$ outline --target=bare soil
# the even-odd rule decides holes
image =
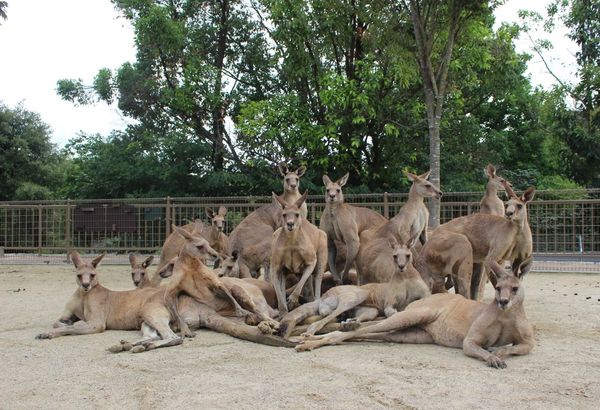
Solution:
[[[183,345],[139,354],[110,354],[105,349],[122,339],[135,340],[138,332],[110,331],[97,335],[63,337],[51,340],[34,340],[35,335],[50,327],[60,314],[66,301],[75,289],[73,269],[69,266],[41,266],[1,265],[0,270],[0,352],[2,373],[0,379],[0,409],[25,408],[292,408],[541,408],[546,409],[597,408],[600,400],[600,276],[587,274],[532,273],[526,280],[527,291],[526,306],[530,319],[536,327],[537,346],[529,356],[509,358],[507,370],[488,369],[484,363],[465,356],[461,350],[429,345],[403,345],[387,343],[356,343],[327,347],[306,353],[254,344],[209,331],[199,331],[195,339],[185,341]],[[102,284],[113,289],[131,289],[128,266],[106,266],[100,268]],[[491,286],[485,296],[492,298]]]

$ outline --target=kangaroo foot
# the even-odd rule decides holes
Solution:
[[[340,331],[346,332],[348,331],[352,331],[358,329],[360,326],[360,322],[355,318],[350,318],[343,321],[340,324]]]

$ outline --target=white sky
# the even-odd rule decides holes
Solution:
[[[91,106],[77,107],[60,99],[55,92],[56,81],[63,78],[80,78],[88,85],[101,67],[115,69],[125,62],[135,60],[133,31],[126,19],[119,17],[110,0],[8,0],[7,21],[0,21],[0,100],[11,107],[22,101],[26,109],[39,113],[44,121],[50,125],[53,131],[53,141],[61,147],[79,132],[107,134],[112,130],[124,128],[127,120],[119,115],[118,110],[103,103]],[[560,77],[569,80],[574,78],[574,53],[577,47],[564,36],[565,30],[556,29],[551,38],[555,46],[552,61],[552,67]],[[536,0],[525,3],[520,0],[509,0],[496,11],[497,21],[518,21],[517,11],[521,8],[533,9],[543,14],[548,0]],[[530,64],[529,70],[534,84],[550,87],[555,81],[545,70],[540,59],[535,55]],[[530,41],[522,38],[517,44],[517,51],[522,52],[530,50]]]

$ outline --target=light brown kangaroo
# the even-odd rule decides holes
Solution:
[[[184,244],[178,256],[169,261],[158,273],[162,278],[173,276],[171,280],[166,286],[166,294],[165,298],[170,307],[178,313],[181,332],[186,335],[193,335],[188,326],[182,312],[187,310],[192,320],[194,315],[193,304],[186,303],[185,310],[181,303],[177,303],[179,296],[188,295],[198,303],[209,307],[222,316],[250,317],[251,321],[259,322],[264,321],[274,329],[278,327],[278,323],[271,318],[279,314],[268,306],[259,288],[237,278],[219,278],[214,271],[204,265],[203,260],[206,256],[206,252],[215,256],[217,255],[204,238],[193,235],[181,228],[173,226],[173,231],[184,238]]]
[[[223,233],[225,218],[227,211],[225,207],[221,206],[216,214],[211,208],[206,208],[206,214],[211,220],[210,226],[203,223],[200,219],[196,219],[193,223],[187,224],[182,227],[184,230],[198,234],[205,238],[216,252],[223,254],[227,254],[229,250],[229,238]],[[157,271],[161,269],[170,260],[178,254],[184,242],[180,236],[172,232],[165,241],[161,250],[160,259],[157,266]],[[151,281],[152,286],[161,281],[155,274]]]
[[[303,305],[284,316],[281,322],[279,334],[288,339],[297,324],[309,317],[313,318],[317,315],[320,319],[310,325],[302,336],[307,337],[312,336],[343,313],[357,307],[354,317],[345,322],[345,326],[354,326],[359,323],[372,320],[381,315],[388,317],[397,312],[402,310],[412,302],[430,295],[429,290],[419,274],[412,265],[412,253],[409,246],[398,244],[394,237],[390,237],[388,245],[391,250],[390,258],[396,269],[388,283],[372,283],[360,286],[344,285],[334,287],[325,293],[321,299]]]
[[[510,183],[500,176],[496,174],[496,169],[492,164],[488,164],[484,171],[484,172],[488,177],[487,187],[484,195],[480,203],[480,213],[490,214],[500,216],[504,216],[504,203],[497,195],[498,190],[504,190],[504,184],[510,185]]]
[[[445,279],[450,278],[455,288],[456,292],[467,298],[471,297],[471,279],[473,268],[473,252],[471,244],[468,239],[464,235],[448,231],[441,231],[435,230],[423,246],[418,256],[416,257],[415,266],[417,270],[421,275],[423,279],[429,286],[432,293],[443,293],[447,292]]]
[[[289,170],[286,163],[281,163],[277,165],[280,173],[283,177],[283,186],[284,192],[282,196],[285,201],[290,204],[296,202],[301,196],[299,189],[300,187],[300,179],[306,171],[306,167],[302,166],[295,171]],[[307,206],[305,201],[300,208],[300,212],[303,218],[307,220]]]
[[[378,323],[348,332],[334,332],[319,336],[313,336],[313,340],[302,341],[296,348],[297,351],[311,350],[326,345],[338,344],[344,341],[353,339],[368,340],[383,340],[388,342],[434,344],[450,347],[461,348],[466,355],[483,360],[492,368],[506,368],[504,358],[510,355],[524,355],[529,353],[535,345],[533,328],[526,316],[523,305],[524,293],[521,278],[526,274],[530,263],[525,270],[521,270],[519,276],[506,272],[495,262],[491,262],[492,271],[497,277],[495,299],[489,304],[466,299],[462,295],[445,293],[432,295],[412,303],[403,311],[397,313]]]
[[[530,257],[532,240],[527,215],[527,204],[534,198],[535,188],[529,187],[520,198],[513,194],[507,203],[505,217],[487,214],[477,213],[453,219],[445,224],[439,226],[435,231],[455,232],[463,235],[470,241],[473,251],[473,263],[483,263],[485,268],[491,271],[491,263],[509,260],[513,265],[513,270]],[[477,275],[478,271],[473,271],[471,286],[471,298],[477,300],[482,296],[485,283],[481,275]]]
[[[320,220],[320,229],[327,233],[328,267],[339,285],[347,282],[347,275],[354,263],[359,250],[360,240],[360,235],[363,231],[381,226],[388,221],[385,217],[371,209],[355,206],[345,203],[342,188],[347,182],[349,175],[348,173],[334,183],[327,175],[322,176],[325,187],[325,200],[326,204]],[[337,250],[336,241],[343,243],[346,247],[346,258],[343,271],[339,272],[336,268]]]
[[[308,190],[295,203],[289,204],[273,193],[273,197],[282,206],[282,226],[275,231],[272,236],[271,265],[271,280],[277,296],[280,314],[286,313],[289,309],[293,309],[298,305],[299,297],[306,284],[307,288],[304,293],[309,301],[321,297],[321,283],[323,274],[327,261],[327,238],[325,233],[306,220],[301,217],[300,208],[307,198]],[[286,275],[300,275],[300,279],[286,301]]]
[[[96,269],[104,254],[97,257],[90,262],[84,262],[75,250],[71,254],[71,259],[76,269],[76,280],[78,288],[67,304],[63,313],[54,325],[54,329],[37,335],[36,339],[50,339],[62,336],[100,333],[106,330],[142,330],[142,338],[132,344],[134,353],[160,347],[174,346],[182,343],[182,339],[170,329],[169,324],[172,316],[164,301],[164,290],[152,288],[137,289],[128,291],[112,291],[102,286],[98,281]]]
[[[406,172],[404,173],[412,183],[407,201],[402,207],[396,216],[378,227],[363,231],[360,236],[360,247],[356,259],[358,274],[359,284],[363,284],[375,282],[387,282],[394,273],[395,268],[390,255],[390,249],[387,243],[389,237],[394,237],[398,243],[408,243],[413,238],[419,238],[422,244],[426,242],[429,213],[424,203],[424,197],[434,197],[439,199],[443,193],[427,180],[430,173],[428,172],[419,176]]]
[[[142,263],[138,262],[136,257],[133,253],[129,255],[129,260],[131,267],[131,272],[132,280],[136,288],[141,288],[145,287],[152,286],[152,283],[149,275],[147,271],[148,266],[150,266],[155,256],[150,256],[146,258]]]

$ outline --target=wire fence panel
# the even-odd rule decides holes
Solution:
[[[106,251],[115,255],[115,259],[130,252],[150,254],[158,252],[166,237],[170,234],[172,224],[184,225],[198,218],[209,224],[207,209],[217,210],[221,205],[227,209],[225,232],[230,233],[238,223],[257,208],[271,202],[271,197],[251,196],[247,197],[157,198],[104,200],[0,202],[0,263],[62,263],[71,249],[90,254]],[[571,259],[555,264],[563,270],[563,265],[578,262],[582,267],[576,270],[600,272],[600,189],[537,191],[535,200],[528,205],[535,255],[554,256],[554,262],[560,254]],[[373,209],[390,218],[396,215],[408,197],[408,193],[345,194],[345,202]],[[443,195],[441,207],[441,223],[479,211],[479,203],[483,192],[450,192]],[[324,195],[310,195],[307,199],[309,220],[317,226],[325,206]],[[546,258],[544,263],[536,261],[536,266],[550,266]]]

